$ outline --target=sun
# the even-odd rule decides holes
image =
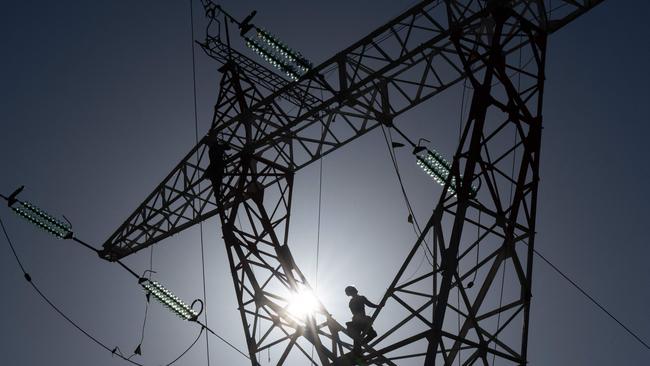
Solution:
[[[290,295],[287,310],[292,316],[300,320],[304,320],[314,315],[319,309],[319,302],[315,294],[310,289],[302,289],[297,292],[294,292]]]

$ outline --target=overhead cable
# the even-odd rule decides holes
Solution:
[[[388,148],[391,159],[401,190],[407,209],[409,213],[409,217],[412,225],[415,232],[418,237],[421,235],[421,230],[416,218],[409,199],[404,186],[399,168],[391,146],[392,136],[390,138],[391,141],[389,141],[389,135],[387,135],[382,124],[381,128],[386,144]],[[421,242],[425,245],[422,245],[425,255],[427,261],[434,269],[437,265],[436,258],[434,258],[428,243],[424,240]],[[427,253],[433,258],[431,260],[427,255]]]
[[[68,316],[47,297],[34,282],[31,277],[25,269],[18,255],[1,218],[0,219],[0,226],[17,263],[23,273],[25,278],[40,297],[54,310],[69,323],[91,340],[112,354],[116,355],[128,363],[139,366],[144,366],[141,364],[125,357],[119,353],[115,352],[116,347],[112,349],[92,335],[80,326]]]
[[[193,0],[189,0],[191,38],[190,42],[191,46],[193,93],[193,110],[194,122],[195,144],[198,145],[199,138],[198,123],[197,100],[196,69],[195,45],[193,6]],[[206,327],[208,326],[207,303],[207,299],[205,267],[205,257],[203,233],[203,221],[199,222],[200,244],[201,255],[202,277],[203,300],[204,314],[204,320]],[[206,348],[206,353],[207,365],[210,366],[210,357],[209,338],[207,332],[205,336]],[[197,154],[197,167],[199,163],[199,157]],[[199,181],[199,190],[201,189]]]
[[[534,248],[533,247],[533,252],[540,258],[550,266],[550,267],[567,281],[589,300],[613,320],[628,333],[640,343],[647,349],[650,350],[650,345],[623,323],[601,304],[581,287],[574,281],[570,278],[555,265]]]
[[[198,324],[212,334],[228,345],[236,351],[244,356],[244,357],[249,358],[248,356],[232,344],[205,325],[193,317],[188,318],[184,317]],[[150,280],[138,275],[135,271],[134,271],[119,260],[114,261],[133,276],[137,278],[139,283],[145,282]],[[74,236],[69,236],[64,239],[70,239],[92,251],[99,254],[99,250],[98,250],[89,244]],[[17,255],[7,234],[3,224],[2,228],[16,258],[18,259]],[[22,266],[19,260],[18,262],[27,280],[31,282],[31,278]],[[0,194],[0,198],[4,199],[11,203],[13,195],[6,197]],[[168,305],[176,302],[175,298],[171,298],[165,303]],[[15,192],[19,192],[23,189],[20,189]]]

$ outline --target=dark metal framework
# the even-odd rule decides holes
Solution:
[[[254,366],[261,353],[273,348],[278,366],[300,360],[317,365],[374,364],[378,365],[435,364],[526,364],[541,129],[546,37],[602,1],[553,1],[512,1],[479,1],[471,0],[423,1],[291,83],[230,47],[229,32],[236,32],[236,22],[209,0],[203,3],[210,22],[205,42],[200,44],[207,54],[222,64],[223,75],[211,130],[106,242],[101,255],[109,261],[125,257],[212,216],[219,215],[248,350]],[[377,127],[391,128],[397,116],[463,80],[472,92],[471,107],[450,169],[458,185],[455,193],[445,187],[429,221],[403,263],[384,298],[385,307],[372,316],[386,326],[376,339],[355,354],[346,331],[321,304],[313,316],[303,318],[288,311],[292,297],[311,287],[293,259],[288,244],[293,177],[298,170]],[[210,174],[210,147],[216,139],[226,141],[230,149],[219,184],[201,184]],[[420,249],[431,259],[429,268],[418,263]],[[475,196],[471,186],[481,187]],[[391,319],[381,319],[389,311]]]

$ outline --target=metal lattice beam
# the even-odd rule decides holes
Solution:
[[[110,260],[120,259],[212,216],[219,214],[240,314],[253,366],[259,353],[272,348],[281,354],[278,365],[295,359],[318,365],[395,365],[405,361],[427,364],[489,364],[498,357],[500,364],[526,364],[541,129],[546,37],[601,1],[566,1],[551,10],[546,1],[423,1],[311,71],[297,82],[287,84],[242,55],[230,51],[219,34],[209,36],[203,50],[225,65],[211,130],[104,245],[103,257]],[[374,313],[373,320],[388,312],[393,324],[359,352],[353,352],[353,340],[320,303],[312,317],[301,317],[289,311],[291,297],[311,287],[290,254],[288,236],[293,178],[296,171],[381,125],[391,129],[396,117],[466,78],[473,92],[471,108],[450,170],[456,182],[453,191],[445,186],[433,214],[391,284],[382,302],[387,307]],[[215,141],[225,142],[232,152],[227,155],[216,155]],[[419,265],[413,260],[421,249],[431,266]],[[306,349],[313,346],[316,354],[312,356]],[[504,294],[504,288],[518,290]]]
[[[465,71],[449,38],[450,33],[444,8],[439,1],[424,1],[380,28],[331,59],[317,67],[301,81],[290,84],[266,96],[259,90],[259,99],[248,114],[215,114],[212,131],[226,137],[239,152],[232,157],[231,164],[236,165],[243,149],[241,134],[242,121],[253,119],[256,138],[246,149],[290,168],[295,171],[350,142],[387,121],[453,85],[465,77]],[[117,259],[142,249],[217,214],[213,198],[209,190],[198,188],[208,163],[205,137],[182,160],[135,211],[104,244],[106,259]],[[549,20],[541,24],[555,24],[553,30],[599,3],[600,1],[571,2],[546,13]],[[468,24],[482,16],[484,2],[468,1],[469,7],[457,6],[466,2],[454,1],[455,6],[463,10],[463,17]],[[538,2],[525,1],[517,3],[523,17],[537,25],[543,18],[532,11]],[[320,94],[324,95],[322,102],[316,106],[302,105],[298,107],[286,99]],[[292,139],[296,150],[291,160],[275,147],[276,140]],[[520,44],[512,43],[505,52],[515,52],[528,41],[523,39]],[[390,99],[378,95],[378,85],[385,85]],[[321,71],[332,69],[333,81],[326,80]],[[470,37],[478,37],[481,28],[467,29]]]

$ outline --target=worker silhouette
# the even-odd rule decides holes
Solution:
[[[366,315],[365,310],[366,305],[372,308],[378,308],[381,306],[372,303],[364,296],[358,294],[358,290],[353,286],[346,286],[345,291],[346,295],[351,297],[349,304],[350,311],[352,312],[352,321],[346,323],[348,332],[354,341],[354,351],[359,353],[361,344],[364,344],[375,338],[377,335],[376,331],[372,328],[372,318]]]

